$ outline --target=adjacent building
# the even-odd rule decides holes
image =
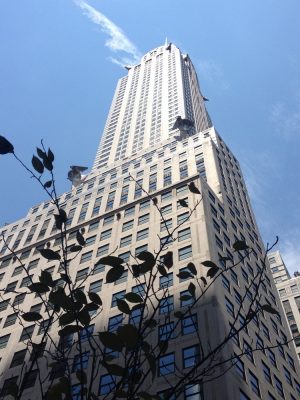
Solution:
[[[115,284],[105,284],[105,266],[95,263],[103,255],[114,254],[127,261],[143,250],[156,251],[167,235],[167,229],[180,225],[177,233],[167,248],[173,252],[174,264],[166,279],[157,282],[157,295],[164,288],[168,288],[168,307],[161,305],[157,329],[153,334],[153,341],[162,333],[168,317],[169,324],[175,320],[174,312],[186,309],[189,304],[179,299],[188,291],[189,281],[176,276],[192,261],[205,277],[207,269],[201,264],[205,259],[220,264],[220,259],[226,257],[239,263],[239,267],[229,270],[192,312],[189,318],[182,321],[176,340],[170,340],[168,351],[158,362],[156,378],[151,388],[151,393],[161,393],[176,382],[175,370],[187,370],[199,354],[199,334],[204,352],[221,341],[225,333],[229,332],[242,302],[249,305],[256,296],[256,287],[252,283],[264,264],[264,248],[254,216],[239,162],[211,123],[191,60],[173,44],[167,44],[147,53],[138,65],[127,66],[127,75],[119,80],[92,170],[80,185],[61,195],[60,201],[68,216],[68,240],[70,245],[76,242],[76,231],[85,228],[86,246],[78,259],[70,261],[70,276],[76,284],[101,295],[104,305],[104,312],[99,319],[94,319],[88,330],[89,335],[128,321],[128,317],[116,307],[116,300],[124,297],[126,292],[140,290],[142,284],[126,272]],[[224,357],[246,351],[247,355],[217,381],[197,382],[187,384],[179,399],[202,400],[298,399],[300,395],[300,373],[293,345],[267,348],[289,340],[289,331],[269,266],[259,293],[262,304],[268,304],[278,310],[279,314],[262,313],[250,323],[247,329],[234,337],[223,353]],[[0,361],[2,397],[8,380],[18,380],[22,363],[30,357],[25,347],[29,337],[38,342],[44,327],[25,322],[25,329],[19,325],[16,307],[23,311],[35,310],[45,313],[44,304],[26,289],[30,281],[5,245],[1,243],[0,256],[1,299],[0,304]],[[54,207],[48,200],[29,210],[25,217],[2,228],[1,232],[34,278],[43,270],[50,272],[59,285],[61,271],[57,262],[48,262],[40,257],[38,249],[50,245],[52,249],[59,249],[60,241],[53,216]],[[102,400],[110,391],[113,383],[106,371],[100,371],[94,390]],[[240,252],[233,252],[232,245],[238,240],[246,241],[252,250],[245,259]],[[33,372],[29,378],[24,399],[32,398],[37,383],[37,373]],[[201,191],[201,198],[187,189],[191,181]],[[85,364],[88,374],[91,367],[88,357]],[[58,323],[53,321],[52,332],[58,329]],[[161,213],[151,199],[155,198]],[[182,206],[183,198],[190,208]],[[249,352],[252,347],[258,351]]]

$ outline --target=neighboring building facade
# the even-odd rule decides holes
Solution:
[[[291,278],[279,251],[268,253],[268,257],[274,279],[285,313],[296,348],[297,355],[300,361],[300,276],[299,272],[295,272],[294,277]]]
[[[239,163],[210,122],[191,61],[172,44],[155,49],[146,55],[138,66],[129,67],[128,76],[119,81],[103,136],[92,171],[78,187],[59,197],[68,217],[69,244],[76,243],[75,233],[80,228],[85,228],[86,245],[79,260],[70,261],[71,278],[79,284],[84,280],[84,289],[100,293],[105,309],[100,319],[93,320],[90,331],[96,333],[115,320],[128,321],[116,306],[116,299],[136,289],[137,282],[130,274],[122,276],[115,284],[105,284],[105,267],[94,265],[100,257],[112,253],[121,257],[126,261],[143,250],[156,251],[166,234],[166,225],[162,223],[160,214],[141,186],[156,199],[169,228],[181,224],[177,238],[169,246],[174,256],[174,266],[169,275],[168,288],[171,305],[170,321],[174,320],[173,311],[183,310],[188,306],[178,299],[187,291],[189,280],[179,280],[177,274],[192,261],[205,277],[207,270],[201,263],[205,260],[216,261],[226,256],[241,264],[216,283],[213,289],[193,311],[193,327],[197,326],[204,351],[220,342],[232,324],[243,297],[249,305],[256,293],[251,281],[260,270],[264,256],[264,249],[254,217]],[[299,371],[294,346],[280,347],[272,350],[258,351],[246,357],[217,381],[188,385],[179,399],[200,400],[298,399],[300,395]],[[20,373],[20,356],[15,363],[17,351],[26,360],[29,356],[24,349],[29,335],[37,342],[44,329],[28,323],[25,331],[18,323],[13,304],[23,310],[44,310],[44,305],[32,294],[25,295],[29,280],[3,244],[0,248],[0,270],[2,297],[0,304],[1,329],[0,354],[1,386],[7,379],[16,379]],[[45,269],[51,272],[59,285],[60,273],[58,264],[41,258],[37,249],[49,243],[53,249],[59,250],[59,237],[53,218],[54,208],[48,201],[31,209],[25,218],[4,227],[0,230],[34,277]],[[253,320],[246,330],[232,340],[223,355],[229,356],[251,346],[259,349],[288,339],[288,328],[268,266],[261,292],[262,302],[279,309],[280,315],[264,314]],[[171,368],[185,369],[187,364],[186,350],[199,346],[197,333],[182,322],[179,340],[170,340],[166,362]],[[188,138],[180,140],[172,128],[178,115],[195,122]],[[157,377],[150,392],[161,392],[177,381],[175,375],[169,372],[165,381],[164,370],[159,364]],[[100,371],[95,390],[102,400],[110,390],[109,379],[104,371]],[[238,252],[232,252],[232,244],[237,240],[245,240],[252,249],[248,257],[242,260]],[[188,191],[187,184],[192,182],[199,188],[203,198],[189,218],[189,211],[177,201],[184,198],[191,209],[196,206],[199,196]],[[32,398],[37,376],[31,376],[24,398]],[[165,324],[165,311],[161,309],[158,325]],[[52,325],[52,333],[58,328],[57,322]],[[158,330],[152,336],[157,340]],[[158,283],[157,294],[162,289]],[[87,374],[91,367],[87,362]]]

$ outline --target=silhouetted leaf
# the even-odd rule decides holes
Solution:
[[[99,332],[99,336],[100,340],[105,347],[115,351],[121,351],[123,347],[123,344],[119,336],[116,334],[112,332]]]
[[[119,211],[116,215],[117,222],[118,221],[121,219],[121,214]]]
[[[3,154],[14,153],[14,148],[12,144],[5,138],[2,136],[0,136],[0,154],[5,155]]]
[[[78,243],[80,246],[84,246],[86,242],[83,236],[79,230],[78,230],[76,234],[76,239]]]
[[[90,324],[91,318],[91,317],[87,309],[82,309],[78,314],[78,319],[80,323],[84,326],[88,326]]]
[[[160,349],[161,354],[167,353],[166,352],[168,348],[168,341],[166,340],[162,340],[164,341],[160,341],[159,340],[158,345]]]
[[[233,245],[233,247],[235,251],[240,251],[248,249],[248,246],[244,240],[240,240],[236,241]]]
[[[207,272],[207,277],[211,278],[211,279],[218,273],[219,269],[219,267],[214,267],[210,268]]]
[[[165,265],[167,269],[170,269],[173,265],[173,252],[169,251],[162,257],[163,259],[163,264]]]
[[[56,284],[53,281],[51,274],[48,271],[44,270],[40,272],[42,273],[41,274],[39,278],[40,282],[48,286],[52,287]]]
[[[185,315],[181,312],[180,311],[176,311],[174,314],[175,317],[180,319],[181,318]]]
[[[68,313],[62,314],[59,318],[59,324],[62,326],[70,324],[75,320],[75,314],[70,312],[66,312]]]
[[[178,201],[181,207],[189,208],[188,207],[188,205],[186,201],[187,200],[181,199]]]
[[[88,303],[88,304],[84,306],[83,310],[86,310],[90,312],[91,311],[97,311],[99,309],[99,305],[95,303],[91,302],[93,303]]]
[[[50,148],[49,147],[47,157],[51,163],[52,162],[54,161],[54,155]]]
[[[76,372],[76,376],[79,381],[80,382],[84,384],[88,383],[87,382],[87,377],[86,373],[82,369],[78,369]]]
[[[191,192],[197,194],[201,194],[198,188],[196,187],[194,182],[190,182],[188,185],[188,187],[190,191]]]
[[[54,251],[50,249],[39,249],[39,251],[43,257],[49,260],[60,260],[61,258],[59,253]]]
[[[158,203],[158,201],[156,197],[152,198],[152,201],[154,205],[157,205]]]
[[[153,319],[148,319],[144,321],[145,328],[146,327],[151,328],[155,328],[157,325],[157,321]]]
[[[45,152],[39,148],[37,146],[37,152],[38,156],[42,159],[45,159],[47,156]]]
[[[48,159],[48,157],[44,159],[43,160],[43,164],[45,168],[49,171],[52,171],[53,170],[53,166],[52,162]]]
[[[117,281],[122,275],[124,271],[124,267],[123,265],[119,265],[115,267],[110,269],[107,273],[106,276],[106,283],[111,283]]]
[[[38,320],[42,319],[42,316],[37,312],[29,312],[25,313],[21,315],[24,320],[28,322],[38,321]]]
[[[121,326],[118,329],[118,336],[120,337],[124,344],[126,348],[131,349],[135,348],[137,346],[139,339],[139,333],[137,329],[134,325],[128,324]]]
[[[208,268],[218,268],[218,266],[213,262],[208,260],[201,263],[201,264]]]
[[[100,306],[102,305],[102,301],[98,294],[93,292],[88,292],[89,299],[94,303],[100,305]]]
[[[162,276],[167,276],[168,274],[165,268],[162,264],[158,264],[157,267],[157,268],[159,272]]]
[[[41,294],[49,291],[49,287],[43,283],[37,282],[28,286],[28,289],[32,292],[39,293]]]
[[[74,293],[74,296],[77,301],[83,305],[83,304],[87,304],[87,299],[85,293],[80,289],[76,289]]]
[[[123,376],[126,370],[122,367],[116,364],[109,364],[107,363],[104,365],[107,370],[109,373],[109,374],[117,376]]]
[[[188,287],[188,290],[191,295],[195,298],[195,293],[196,289],[195,285],[191,282]]]
[[[116,299],[118,300],[116,301],[118,309],[122,312],[126,314],[130,314],[131,312],[129,307],[125,300],[120,299]]]
[[[191,276],[190,272],[186,271],[181,271],[176,275],[180,278],[178,279],[183,279],[183,280],[187,279],[192,278],[192,274]]]
[[[79,332],[82,328],[78,325],[67,325],[62,329],[58,331],[59,336],[65,336],[69,335],[73,333]]]
[[[53,182],[52,180],[48,180],[50,181],[46,181],[43,186],[45,187],[43,188],[50,188],[52,186]]]
[[[154,255],[150,252],[146,251],[141,251],[137,256],[137,257],[139,260],[147,262],[147,263],[155,265],[155,259]]]
[[[139,265],[134,264],[134,265],[131,266],[133,274],[133,277],[138,278],[141,273],[141,269]]]
[[[42,174],[44,172],[44,168],[43,164],[40,160],[39,158],[38,158],[34,155],[33,154],[32,160],[32,164],[34,169],[40,174]]]
[[[98,265],[99,263],[101,264],[108,265],[112,267],[120,267],[123,262],[124,262],[120,257],[110,256],[106,256],[102,258],[98,261]]]
[[[70,278],[69,277],[69,276],[63,273],[60,274],[62,280],[65,281],[65,282],[70,284],[71,282]]]
[[[82,247],[83,246],[78,245],[74,245],[70,247],[69,251],[72,252],[77,252],[81,251]]]
[[[130,302],[133,303],[142,303],[143,301],[143,299],[139,294],[131,292],[126,294],[125,295],[125,299]]]
[[[194,275],[197,275],[197,270],[194,264],[195,263],[190,262],[190,264],[189,262],[186,268]]]
[[[261,309],[267,312],[267,313],[274,314],[278,314],[280,313],[271,306],[272,305],[266,304],[265,305],[261,305]]]
[[[204,277],[200,277],[200,278],[204,285],[205,287],[207,285],[207,281]]]

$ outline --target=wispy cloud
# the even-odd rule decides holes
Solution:
[[[278,133],[286,139],[300,138],[300,89],[294,95],[289,97],[289,103],[286,101],[279,101],[272,105],[270,115],[271,121],[273,122]]]
[[[196,65],[198,65],[199,75],[200,79],[204,79],[217,85],[219,89],[222,89],[222,91],[229,89],[230,85],[230,84],[225,77],[224,71],[222,65],[218,63],[213,60],[202,60]]]
[[[123,66],[127,64],[133,64],[139,61],[140,57],[141,57],[140,53],[136,47],[125,34],[120,27],[119,27],[108,18],[102,13],[84,1],[82,0],[74,0],[74,3],[81,8],[84,14],[94,23],[100,26],[103,33],[109,36],[105,43],[105,47],[106,46],[118,56],[113,57],[109,57],[109,60],[115,64]],[[116,54],[120,52],[127,53],[124,55]]]

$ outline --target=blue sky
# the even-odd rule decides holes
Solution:
[[[55,153],[57,183],[60,193],[70,188],[65,176],[72,163],[91,167],[117,80],[127,72],[120,66],[124,61],[137,59],[140,55],[164,43],[166,36],[190,56],[197,70],[202,92],[211,100],[207,105],[215,126],[241,163],[259,225],[265,242],[272,242],[276,234],[280,237],[279,247],[290,270],[300,269],[299,153],[300,135],[300,53],[299,49],[300,25],[300,4],[298,0],[208,0],[159,0],[90,0],[86,3],[72,0],[1,0],[0,8],[0,132],[12,141],[19,155],[30,162],[35,147],[42,139]],[[1,174],[0,225],[21,218],[31,206],[44,200],[44,194],[9,157],[0,157]]]

